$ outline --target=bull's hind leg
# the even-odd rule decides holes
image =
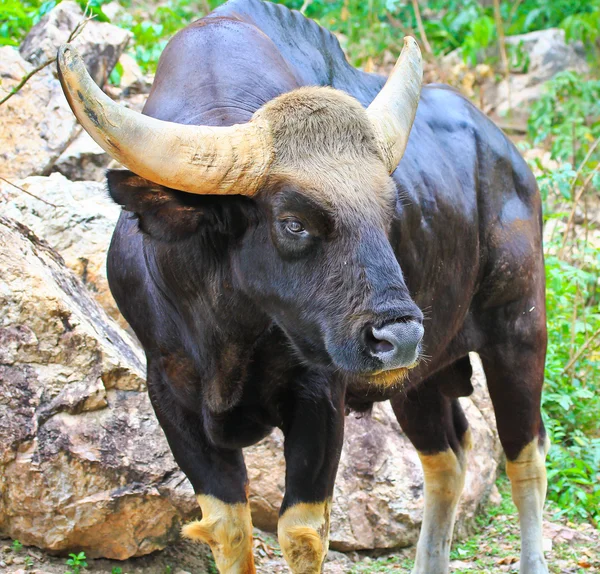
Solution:
[[[285,435],[286,489],[278,525],[278,536],[283,554],[293,574],[320,574],[328,549],[330,507],[343,438],[345,390],[341,384],[330,385],[329,381],[314,379],[304,390],[300,385],[287,413],[283,430]]]
[[[545,460],[549,444],[541,418],[540,407],[546,344],[545,329],[543,325],[532,333],[514,334],[501,344],[485,349],[480,352],[496,416],[499,436],[507,458],[506,470],[511,482],[513,499],[519,512],[521,535],[521,555],[520,574],[547,574],[548,570],[543,554],[542,535],[542,515],[547,486]]]
[[[467,358],[435,375],[420,386],[395,397],[391,403],[401,426],[417,450],[422,464],[424,476],[424,511],[413,574],[447,574],[449,567],[449,556],[457,505],[464,486],[467,454],[471,446],[470,432],[466,418],[456,397],[470,393],[470,366]]]

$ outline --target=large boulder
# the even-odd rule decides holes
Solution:
[[[145,390],[143,357],[126,334],[104,313],[77,279],[65,267],[60,257],[23,225],[0,216],[0,426],[0,535],[53,551],[84,550],[87,555],[123,559],[160,549],[178,536],[181,517],[190,515],[196,507],[192,490],[175,463],[151,407]]]
[[[36,66],[55,57],[59,46],[67,41],[70,35],[83,20],[84,15],[78,3],[71,1],[63,1],[42,18],[29,32],[20,47],[20,53],[27,61]],[[96,21],[88,21],[82,31],[72,42],[82,56],[91,75],[98,85],[102,86],[107,80],[109,75],[117,62],[132,36],[131,32],[110,24]]]
[[[56,75],[55,64],[51,64],[32,76],[22,88],[0,107],[0,176],[11,179],[48,174],[59,157],[80,132],[80,128],[65,98]],[[82,11],[75,2],[62,2],[34,26],[22,44],[20,51],[12,47],[0,47],[0,76],[4,94],[19,85],[22,78],[43,62],[55,57],[58,46],[65,42],[83,17]],[[131,36],[129,32],[112,25],[93,21],[87,23],[83,31],[74,41],[95,80],[102,85],[116,63]]]
[[[543,84],[555,76],[558,72],[569,70],[584,74],[589,71],[582,43],[566,43],[565,30],[552,28],[506,38],[507,47],[514,52],[521,63],[509,77],[494,85],[490,83],[484,94],[484,110],[487,114],[493,111],[497,114],[504,115],[511,109],[515,109],[518,113],[525,114],[532,103],[539,99],[543,91]]]
[[[106,255],[112,233],[121,209],[108,196],[104,182],[71,182],[59,173],[53,173],[48,177],[36,176],[14,181],[22,190],[0,180],[0,204],[5,215],[18,221],[31,229],[61,255],[67,265],[92,292],[94,296],[107,313],[125,327],[126,323],[120,314],[109,288],[106,275]],[[47,204],[32,196],[44,199]],[[34,195],[27,195],[22,189]]]
[[[105,180],[105,173],[108,166],[112,161],[110,157],[91,137],[87,132],[81,131],[74,141],[67,147],[54,164],[52,171],[61,173],[68,179],[72,181],[96,181],[100,182]]]
[[[75,118],[68,105],[58,81],[55,77],[50,65],[34,75],[21,90],[0,106],[0,174],[3,178],[12,179],[25,177],[29,175],[49,173],[55,161],[74,138],[80,129]],[[22,57],[14,47],[0,47],[0,77],[2,81],[2,90],[10,91],[20,82],[22,77],[31,72],[34,67]]]
[[[441,61],[447,77],[446,80],[459,87],[470,97],[475,96],[475,90],[479,91],[479,103],[485,113],[503,116],[512,111],[512,125],[522,125],[528,114],[529,106],[542,95],[544,83],[554,77],[557,73],[568,70],[584,74],[589,71],[584,48],[581,42],[566,42],[565,30],[554,28],[506,37],[507,50],[511,58],[511,72],[508,79],[503,77],[503,70],[497,65],[495,72],[486,64],[482,62],[472,70],[464,63],[460,47],[447,55]],[[485,51],[486,59],[492,58],[500,62],[497,44],[494,44]],[[502,78],[496,82],[496,77]]]
[[[411,545],[417,541],[423,510],[423,475],[416,451],[398,425],[389,403],[375,404],[371,416],[358,417],[354,415],[347,416],[344,444],[336,482],[331,520],[331,548],[337,550],[384,549]],[[461,399],[472,430],[474,447],[470,454],[465,488],[459,506],[456,531],[459,536],[465,535],[472,527],[474,516],[485,502],[494,484],[501,452],[495,429],[485,417],[493,415],[485,387],[485,381],[477,356],[473,356],[475,400]],[[283,497],[285,481],[282,434],[276,432],[256,446],[248,449],[246,457],[251,487],[250,498],[255,526],[275,532],[279,506]]]

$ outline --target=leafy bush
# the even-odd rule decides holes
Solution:
[[[600,523],[600,437],[598,433],[598,414],[600,410],[600,351],[593,338],[600,330],[599,285],[600,271],[600,248],[579,246],[573,257],[581,263],[577,266],[552,255],[546,259],[549,345],[546,366],[546,383],[543,401],[545,420],[552,443],[549,455],[549,498],[557,504],[559,515],[565,515],[572,519],[590,519]],[[584,345],[587,350],[573,362]]]
[[[556,75],[551,81],[547,82],[545,92],[540,99],[533,104],[528,124],[529,135],[535,146],[545,142],[550,142],[553,157],[558,160],[569,161],[574,165],[582,161],[595,141],[600,135],[600,80],[590,80],[570,71],[565,71]],[[600,154],[596,153],[595,158],[590,159],[600,158]]]
[[[133,48],[137,62],[144,71],[154,71],[160,56],[169,39],[178,31],[194,20],[204,15],[205,11],[198,11],[198,3],[192,0],[177,0],[164,3],[157,7],[152,13],[151,17],[142,11],[125,12],[113,23],[131,31],[134,36]],[[204,3],[208,8],[212,8],[212,4]]]
[[[37,23],[42,16],[54,7],[55,3],[53,0],[43,2],[40,0],[0,0],[0,13],[1,17],[0,26],[0,45],[9,45],[18,46],[21,40],[33,25]]]
[[[598,157],[593,152],[594,140],[592,135],[582,140],[587,144],[573,154],[579,158],[585,153],[576,171],[569,163],[560,163],[550,170],[538,160],[534,162],[543,199],[546,224],[553,230],[546,246],[547,316],[549,338],[543,399],[544,420],[552,443],[548,458],[548,498],[555,503],[556,514],[600,524],[600,435],[598,423],[600,408],[600,237],[590,239],[588,232],[580,227],[578,235],[572,235],[572,223],[577,205],[589,190],[585,186],[598,188],[600,178],[593,176],[599,167]],[[548,139],[555,159],[563,159],[572,154],[572,131],[587,134],[590,128],[575,120],[583,114],[582,110],[597,104],[588,97],[598,86],[585,84],[580,78],[570,73],[554,79],[547,94],[536,105],[530,124],[534,135],[538,130],[538,141]]]

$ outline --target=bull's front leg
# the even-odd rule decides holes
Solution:
[[[251,517],[247,494],[247,475],[241,449],[220,448],[206,435],[202,415],[189,411],[173,400],[168,385],[164,385],[164,373],[149,363],[148,374],[148,387],[151,400],[160,423],[176,461],[192,484],[202,513],[202,518],[185,525],[182,530],[182,536],[210,545],[218,571],[222,574],[255,574]]]
[[[220,573],[235,574],[255,574],[252,538],[252,523],[248,502],[231,503],[210,495],[198,495],[197,499],[202,511],[202,519],[186,524],[182,530],[182,535],[186,538],[208,544],[211,549],[215,562]]]
[[[329,540],[329,520],[332,495],[343,440],[345,388],[339,383],[333,384],[315,374],[310,381],[304,380],[295,391],[283,428],[285,437],[286,481],[286,493],[282,504],[278,526],[278,536],[283,554],[293,574],[320,574],[328,550]]]

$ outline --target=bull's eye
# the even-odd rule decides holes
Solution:
[[[299,220],[290,218],[290,219],[285,220],[285,226],[286,230],[294,234],[300,234],[305,232],[305,228]]]

